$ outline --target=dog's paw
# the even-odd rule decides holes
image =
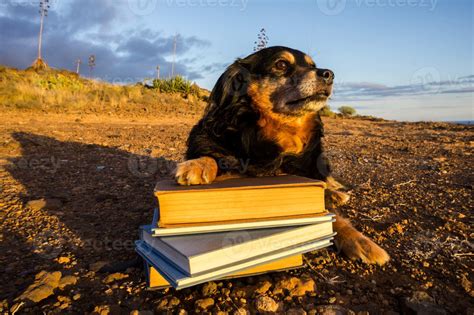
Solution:
[[[327,185],[327,189],[335,190],[339,190],[345,188],[344,185],[343,185],[333,178],[332,176],[328,176],[325,180],[325,181]]]
[[[218,167],[216,162],[213,158],[207,157],[201,157],[201,158],[189,160],[178,164],[175,175],[176,182],[181,185],[193,185],[208,184],[214,181],[217,175]]]
[[[326,189],[325,192],[325,199],[326,207],[329,209],[334,209],[348,202],[350,198],[350,195],[344,192],[339,191],[331,189]]]
[[[374,264],[383,265],[389,261],[390,257],[387,252],[371,240],[358,231],[354,230],[348,235],[342,235],[336,236],[335,242],[338,249],[342,251],[346,255],[350,258],[355,260],[360,259],[365,263],[370,264]]]

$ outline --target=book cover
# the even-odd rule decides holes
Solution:
[[[141,237],[144,242],[186,274],[192,276],[248,259],[321,238],[329,236],[333,234],[332,221],[300,227],[285,227],[266,229],[236,231],[191,235],[159,237],[154,237],[149,226],[143,228]]]
[[[163,258],[160,254],[148,246],[144,241],[136,241],[136,249],[137,253],[162,275],[171,285],[177,289],[184,288],[221,278],[240,271],[291,256],[308,252],[330,246],[332,244],[333,234],[331,236],[300,245],[253,258],[248,260],[243,261],[212,271],[191,277],[178,269],[167,260]]]
[[[171,236],[208,233],[213,233],[227,231],[245,230],[284,227],[293,226],[302,226],[332,221],[334,219],[335,215],[331,213],[322,213],[318,214],[298,217],[286,218],[282,218],[271,220],[257,220],[246,222],[224,222],[220,224],[216,223],[211,225],[192,225],[176,227],[162,228],[157,227],[156,220],[152,224],[152,232],[153,236]],[[156,213],[159,210],[155,210]]]
[[[269,220],[281,218],[302,217],[326,212],[324,202],[324,194],[325,182],[298,176],[286,175],[283,176],[236,178],[215,182],[208,185],[186,186],[181,186],[171,180],[159,181],[155,188],[155,194],[158,199],[160,214],[159,227],[177,227],[182,226],[220,224],[227,222],[247,222],[261,220]]]
[[[292,256],[250,268],[219,278],[219,280],[236,278],[240,277],[251,276],[272,272],[278,272],[303,267],[303,259],[301,254]],[[147,263],[145,263],[147,284],[149,288],[162,288],[170,286],[170,284],[154,267]]]

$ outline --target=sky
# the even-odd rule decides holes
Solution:
[[[116,83],[130,83],[156,76],[156,66],[160,65],[160,77],[170,76],[173,57],[173,42],[176,37],[175,74],[180,74],[206,88],[211,89],[219,76],[235,59],[252,53],[259,30],[265,27],[270,46],[280,45],[298,49],[312,56],[318,67],[332,69],[335,74],[334,94],[330,102],[331,108],[336,109],[342,105],[352,106],[361,114],[406,121],[430,120],[441,121],[474,120],[474,84],[473,51],[474,47],[473,0],[193,0],[50,0],[51,6],[45,22],[43,56],[50,66],[75,70],[75,60],[82,59],[81,74]],[[21,68],[27,68],[36,57],[39,26],[38,0],[0,0],[0,64]],[[87,66],[87,59],[92,54],[96,55],[96,66],[91,73]]]

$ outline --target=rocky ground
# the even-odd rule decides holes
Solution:
[[[150,291],[146,289],[140,262],[135,255],[133,241],[137,238],[138,226],[150,222],[155,202],[152,195],[154,183],[160,178],[167,177],[176,162],[182,160],[186,137],[194,121],[162,118],[151,120],[137,120],[31,115],[6,115],[0,124],[0,217],[1,221],[0,248],[0,311],[16,313],[76,313],[115,314],[191,313],[238,314],[254,313],[329,314],[474,314],[472,227],[474,127],[438,123],[407,123],[350,119],[331,119],[326,121],[326,145],[337,177],[346,183],[353,199],[341,210],[353,223],[387,250],[393,259],[384,267],[369,266],[349,260],[330,248],[305,255],[306,267],[289,272],[214,282],[179,291],[168,289]]]

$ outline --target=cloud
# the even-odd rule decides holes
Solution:
[[[387,86],[382,84],[366,82],[335,83],[333,99],[339,101],[347,101],[370,100],[383,97],[391,97],[414,96],[439,94],[470,93],[474,92],[474,75],[470,75],[442,81],[441,80],[425,82],[413,82],[407,85]]]
[[[116,26],[121,23],[121,13],[117,4],[111,0],[98,1],[92,0],[72,0],[62,11],[53,4],[45,23],[43,55],[50,66],[58,68],[75,69],[74,63],[79,57],[82,62],[82,72],[88,74],[87,65],[88,57],[93,54],[96,56],[96,65],[92,75],[108,81],[123,82],[133,82],[155,75],[158,64],[163,77],[170,74],[175,36],[167,36],[160,32],[146,28],[124,29]],[[19,68],[27,67],[36,59],[37,49],[37,39],[39,27],[39,16],[36,2],[30,2],[19,5],[15,1],[3,3],[0,8],[0,42],[0,63]],[[176,54],[175,73],[185,76],[192,81],[203,77],[195,64],[189,61],[193,59],[194,48],[205,48],[210,46],[210,42],[195,36],[187,36],[176,34]]]

